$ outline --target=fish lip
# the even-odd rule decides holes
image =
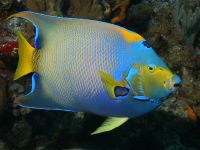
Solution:
[[[175,93],[182,85],[182,81],[180,77],[176,75],[173,75],[169,80],[165,81],[167,88],[168,86],[167,90],[171,93]]]

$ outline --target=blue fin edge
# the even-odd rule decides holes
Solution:
[[[33,26],[34,24],[35,32],[34,42],[34,46],[36,49],[40,49],[41,47],[39,40],[39,30],[38,26],[34,23],[32,21]],[[30,20],[29,19],[29,21],[30,21]]]
[[[54,16],[40,13],[36,12],[28,11],[23,11],[19,12],[19,13],[23,12],[32,14],[37,15],[45,16],[47,17],[51,17],[59,19],[70,20],[83,20],[99,23],[101,23],[114,26],[115,27],[120,28],[133,33],[137,33],[138,34],[137,32],[130,30],[127,29],[121,26],[110,23],[97,20],[90,19],[74,18],[66,17],[58,16]],[[36,34],[35,38],[34,47],[37,49],[41,48],[41,46],[39,42],[39,31],[37,25],[31,20],[27,18],[23,18],[26,19],[31,22],[34,26],[36,30]],[[142,41],[142,42],[147,40],[144,40],[146,39],[140,41]]]
[[[36,79],[40,78],[38,77],[40,76],[36,73],[35,72],[32,76],[32,84],[31,91],[22,97],[27,96],[31,94],[35,91],[36,85]],[[18,97],[16,98],[21,98],[19,97]]]
[[[145,96],[134,96],[134,99],[142,101],[146,101],[149,100],[149,97]]]
[[[19,106],[25,108],[33,109],[42,110],[48,110],[46,111],[55,110],[61,111],[72,112],[78,112],[76,111],[66,109],[54,108],[40,108],[31,106],[27,106],[20,104],[16,104]]]
[[[63,111],[74,112],[78,112],[76,111],[66,109],[56,108],[41,108],[32,106],[28,106],[17,103],[18,106],[25,108],[35,109],[42,110],[56,110]],[[35,72],[32,76],[32,86],[31,91],[27,94],[21,97],[16,97],[18,98],[22,98],[22,100],[24,96],[25,97],[31,94],[35,91],[36,85],[36,80],[40,79],[39,78],[39,75],[36,73]]]
[[[39,40],[39,29],[37,25],[30,19],[25,17],[20,17],[18,18],[22,18],[26,20],[27,20],[32,23],[35,29],[35,33],[34,42],[34,48],[38,49],[41,48]],[[21,11],[24,12],[28,13],[31,11]],[[20,11],[19,13],[21,13]]]

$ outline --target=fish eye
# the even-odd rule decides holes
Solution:
[[[148,66],[148,70],[151,72],[154,72],[156,66],[153,64],[149,64]]]
[[[153,69],[155,69],[149,66],[148,68],[151,72]]]

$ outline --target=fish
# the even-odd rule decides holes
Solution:
[[[178,87],[182,82],[180,77],[172,72],[164,62],[155,52],[148,42],[142,36],[135,32],[113,24],[99,21],[77,18],[68,18],[46,15],[39,13],[28,11],[24,11],[11,15],[8,19],[15,17],[26,19],[33,24],[35,31],[34,46],[31,46],[19,30],[15,31],[18,37],[19,49],[18,51],[19,59],[18,65],[14,77],[14,81],[29,73],[33,73],[32,78],[32,87],[29,93],[15,98],[15,103],[23,107],[36,109],[55,110],[78,112],[86,112],[107,117],[100,127],[90,134],[92,135],[113,130],[127,121],[128,119],[138,117],[151,111],[161,105],[163,101],[176,91]]]

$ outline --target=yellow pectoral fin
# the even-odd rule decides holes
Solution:
[[[114,99],[116,98],[115,93],[115,87],[120,86],[118,87],[123,87],[126,85],[122,82],[120,82],[116,81],[113,77],[106,73],[101,71],[99,71],[99,76],[100,74],[101,79],[104,84],[109,95]]]
[[[16,33],[18,37],[19,48],[18,52],[19,56],[19,60],[17,68],[14,76],[14,80],[15,80],[31,72],[33,72],[33,56],[35,49],[36,48],[34,48],[29,44],[20,31],[16,31]]]
[[[110,117],[106,119],[99,128],[98,128],[92,133],[91,134],[91,135],[98,134],[104,132],[110,131],[118,127],[127,121],[129,119],[126,117],[121,118],[119,117]]]

